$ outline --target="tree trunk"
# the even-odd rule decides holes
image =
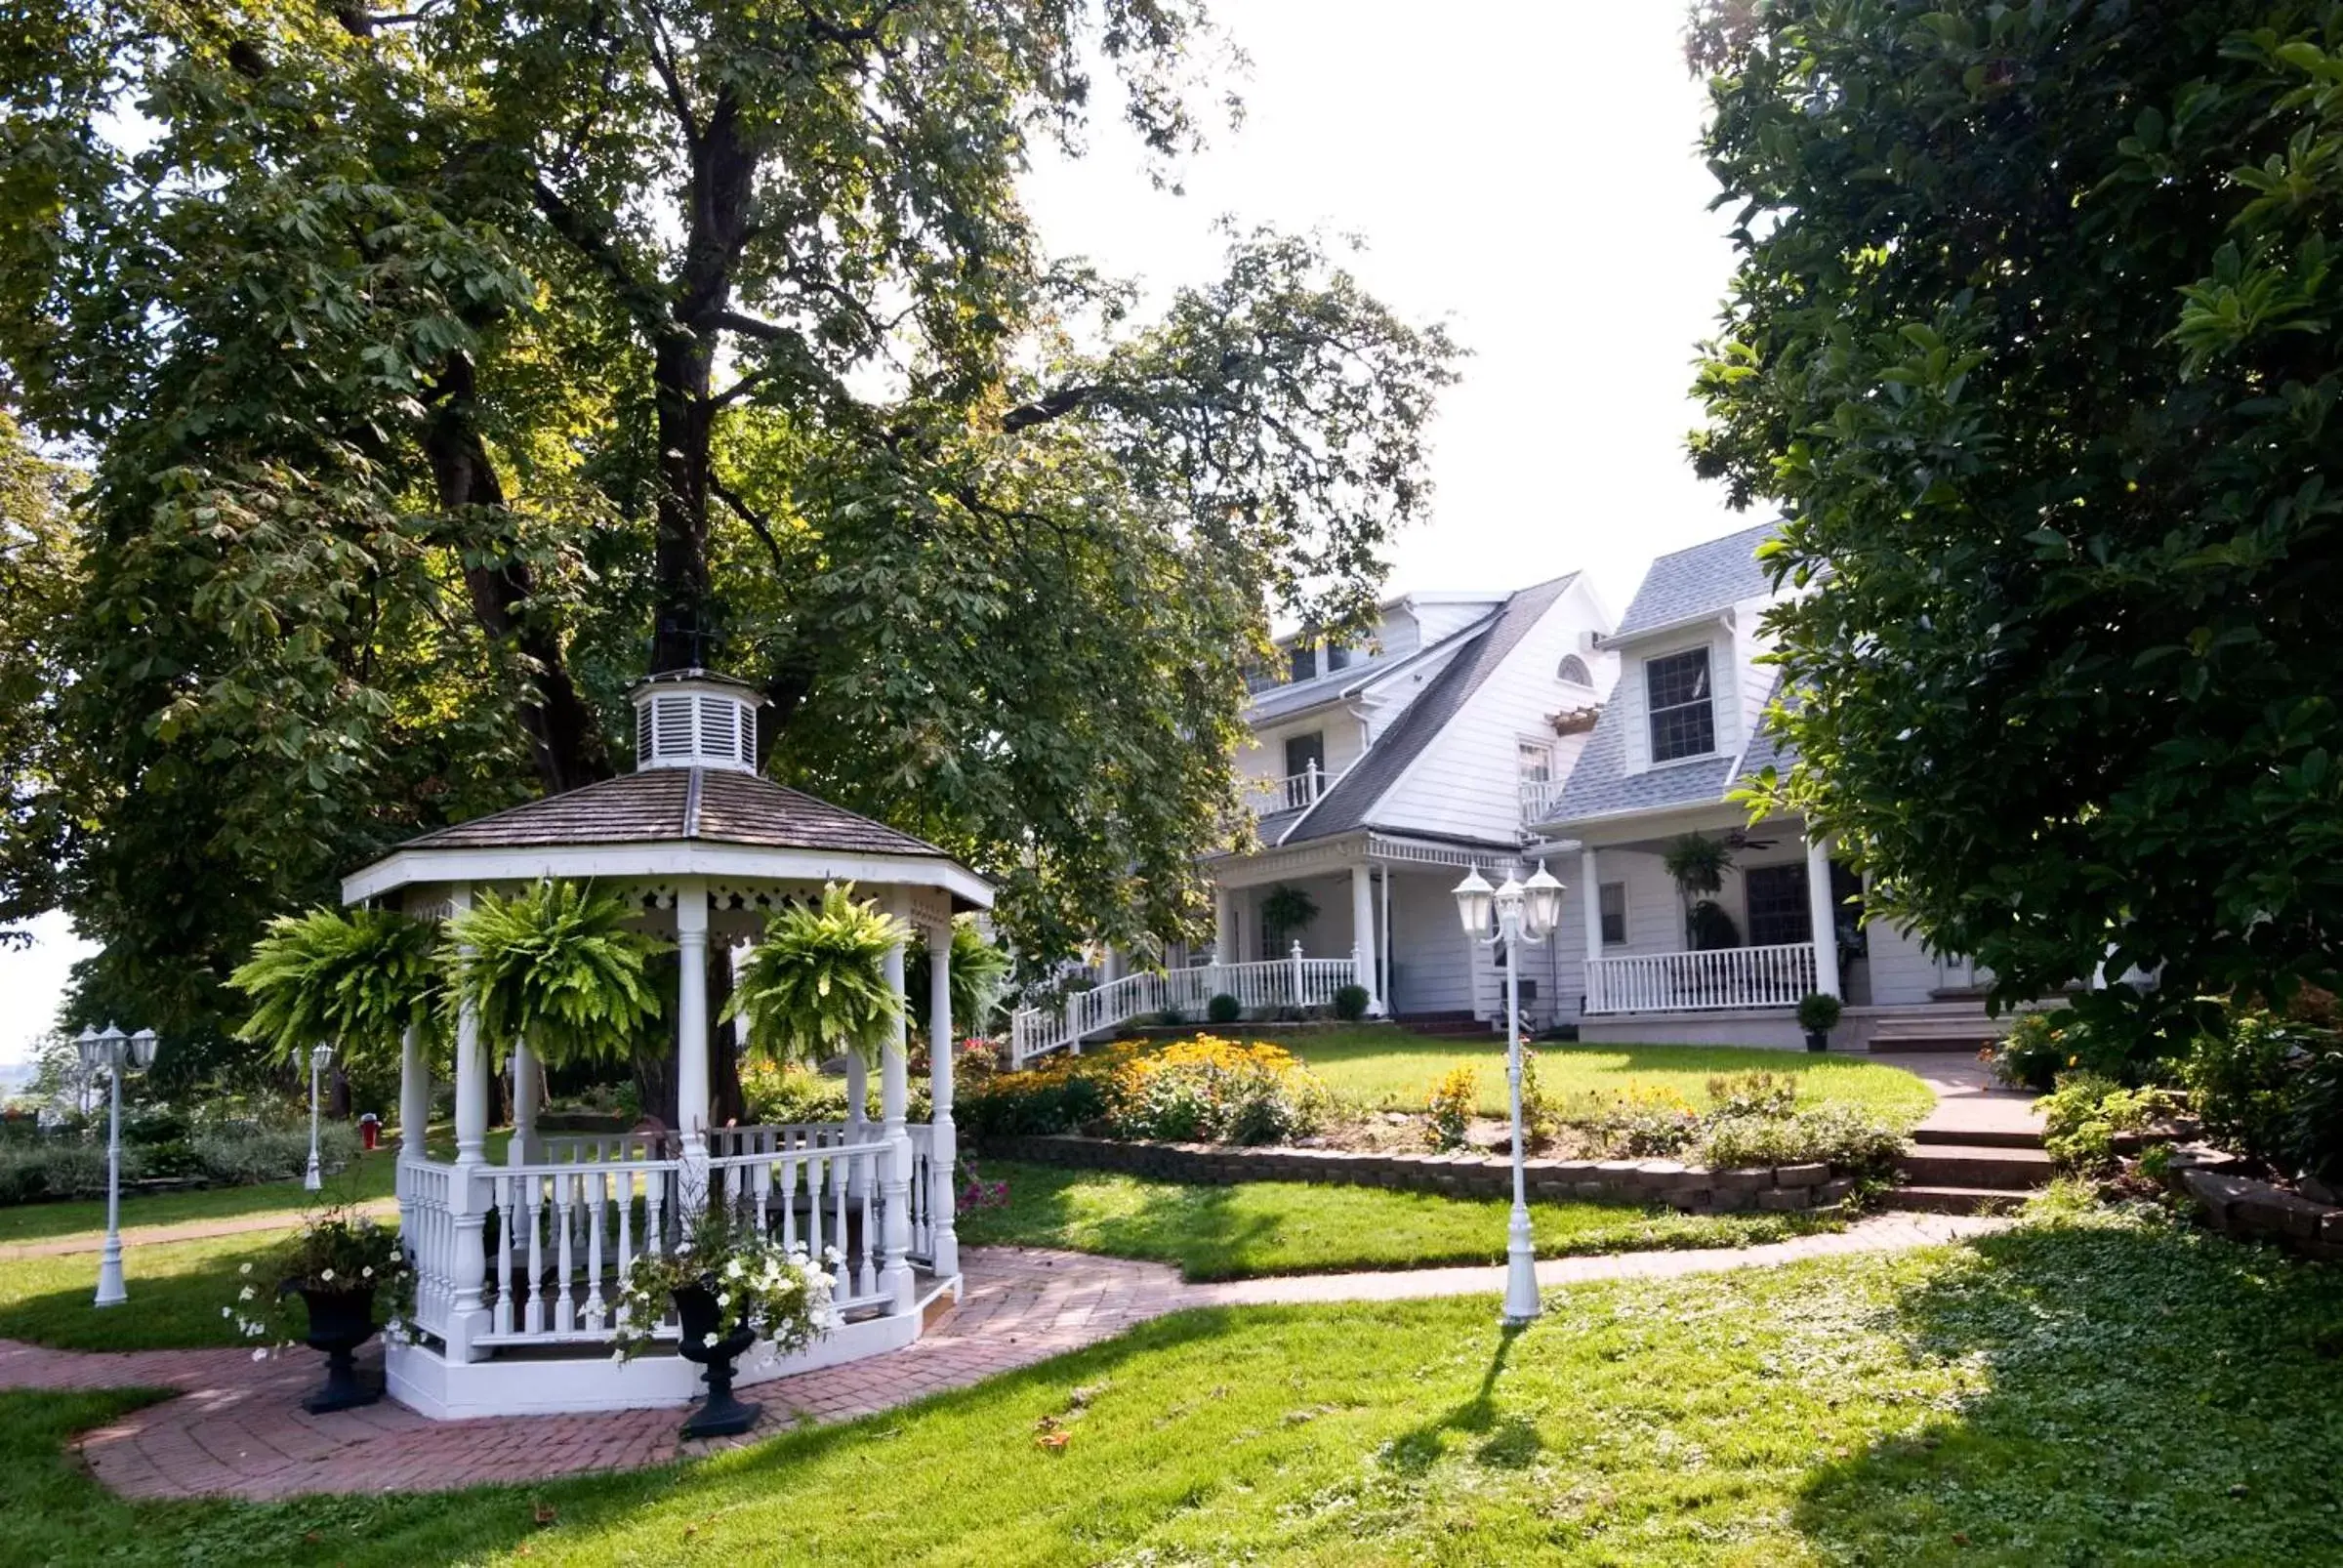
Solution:
[[[708,947],[708,987],[710,1027],[711,1119],[718,1127],[729,1122],[746,1123],[749,1118],[740,1073],[739,1055],[733,1045],[733,1025],[717,1022],[731,996],[733,979],[729,944],[713,938]]]
[[[519,706],[520,722],[530,739],[540,779],[547,793],[557,793],[611,776],[611,764],[597,720],[573,683],[558,637],[520,609],[535,590],[530,572],[521,562],[490,559],[467,563],[463,574],[475,616],[490,640],[510,645],[528,664],[533,691]],[[477,426],[474,373],[470,358],[457,353],[449,358],[439,378],[437,406],[425,432],[440,510],[454,519],[473,508],[503,509],[507,500]]]

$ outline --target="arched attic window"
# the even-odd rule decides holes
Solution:
[[[1590,671],[1583,658],[1574,653],[1563,656],[1557,670],[1557,678],[1564,682],[1591,688],[1592,684]]]

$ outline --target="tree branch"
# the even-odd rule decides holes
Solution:
[[[639,279],[605,228],[590,220],[541,178],[532,179],[533,202],[555,230],[606,276],[624,305],[644,329],[655,336],[673,326],[665,291]]]
[[[1009,410],[1003,418],[1003,430],[1011,434],[1045,424],[1079,410],[1095,400],[1106,389],[1098,385],[1075,385],[1055,390],[1038,399]]]
[[[691,106],[674,52],[655,14],[638,5],[631,7],[644,35],[645,47],[655,72],[663,83],[687,144],[696,149],[702,143],[701,128]]]
[[[709,480],[711,493],[722,501],[743,519],[765,547],[777,573],[787,574],[783,555],[767,518],[749,505],[725,484],[712,474]]]

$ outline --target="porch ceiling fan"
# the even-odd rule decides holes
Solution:
[[[1751,837],[1746,829],[1736,828],[1727,831],[1724,837],[1729,846],[1737,852],[1745,850],[1764,850],[1773,847],[1777,841],[1770,839],[1759,839]]]

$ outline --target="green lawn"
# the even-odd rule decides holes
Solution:
[[[128,1302],[102,1310],[92,1305],[100,1256],[94,1252],[0,1260],[0,1337],[75,1349],[126,1350],[233,1344],[241,1341],[220,1314],[246,1282],[273,1290],[275,1278],[262,1278],[262,1262],[285,1233],[261,1232],[190,1242],[126,1248],[123,1257]],[[250,1280],[238,1275],[239,1263],[254,1260],[256,1273]]]
[[[322,1195],[308,1194],[298,1177],[282,1181],[125,1196],[120,1207],[123,1227],[181,1224],[282,1211],[289,1226],[319,1202],[363,1202],[394,1195],[395,1148],[390,1146],[363,1156],[349,1170],[326,1176]],[[103,1198],[0,1207],[0,1244],[41,1241],[103,1231],[105,1208]],[[435,1157],[453,1157],[452,1131],[434,1127],[428,1143]],[[510,1135],[509,1130],[489,1134],[487,1151],[490,1160],[501,1160]]]
[[[1620,1094],[1633,1088],[1666,1087],[1698,1105],[1707,1104],[1706,1082],[1711,1076],[1755,1071],[1793,1076],[1808,1101],[1834,1100],[1866,1107],[1907,1129],[1924,1118],[1934,1106],[1934,1096],[1913,1073],[1884,1063],[1836,1055],[1748,1048],[1683,1046],[1585,1046],[1549,1042],[1534,1048],[1541,1086],[1550,1101],[1575,1093]],[[1470,1061],[1477,1069],[1482,1113],[1502,1116],[1506,1108],[1502,1042],[1493,1037],[1489,1041],[1423,1038],[1386,1026],[1295,1036],[1285,1043],[1340,1094],[1370,1109],[1421,1109],[1434,1082],[1456,1061]]]
[[[1818,1568],[1822,1565],[2301,1564],[2337,1561],[2343,1484],[2343,1274],[2147,1221],[2034,1225],[1966,1247],[1677,1280],[1619,1282],[1550,1293],[1544,1321],[1510,1340],[1494,1323],[1494,1300],[1189,1312],[1074,1355],[848,1425],[815,1428],[688,1467],[445,1496],[311,1499],[277,1505],[122,1505],[79,1475],[60,1449],[70,1431],[105,1421],[136,1396],[0,1394],[0,1495],[13,1561],[165,1563],[820,1563],[838,1568],[909,1564],[1626,1565],[1630,1568]],[[1036,1445],[1046,1420],[1071,1434],[1061,1451]]]
[[[1176,1263],[1189,1280],[1236,1279],[1280,1274],[1500,1262],[1504,1255],[1508,1203],[1370,1188],[1284,1182],[1204,1185],[1153,1180],[1118,1174],[988,1162],[983,1176],[1009,1181],[1009,1205],[966,1215],[958,1227],[964,1245],[1007,1244],[1046,1247]],[[1532,1204],[1539,1253],[1556,1257],[1619,1251],[1744,1245],[1840,1227],[1838,1220],[1805,1215],[1689,1216],[1618,1205],[1572,1201]]]

